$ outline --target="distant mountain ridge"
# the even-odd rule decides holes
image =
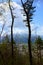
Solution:
[[[28,34],[20,34],[22,35],[18,34],[14,36],[14,41],[15,39],[16,43],[28,43]],[[36,40],[36,36],[32,35],[31,37],[31,41],[32,43]]]
[[[28,43],[28,34],[24,33],[26,34],[14,34],[13,36],[16,43]],[[31,38],[31,42],[34,43],[36,39],[37,36],[36,35],[32,35]],[[9,34],[8,38],[9,36],[9,40],[11,40],[11,36]],[[2,41],[4,38],[5,37],[2,37]],[[43,40],[43,37],[41,37],[42,38]]]

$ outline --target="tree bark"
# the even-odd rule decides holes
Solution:
[[[30,65],[34,65],[32,63],[32,57],[31,46],[31,28],[29,18],[28,14],[27,13],[27,17],[28,27],[28,34],[29,32],[28,37],[28,51],[29,53]]]
[[[28,49],[29,53],[30,65],[32,65],[32,57],[31,46],[31,31],[30,22],[29,24],[29,28],[28,26],[29,31],[28,42]]]
[[[14,18],[12,10],[10,4],[10,0],[9,1],[9,6],[11,14],[12,21],[11,28],[11,45],[12,49],[11,47],[12,51],[12,65],[14,65],[13,59],[14,61],[13,50],[13,30]]]
[[[14,59],[13,54],[13,25],[12,23],[11,30],[11,43],[12,49],[11,47],[12,51],[12,65],[14,65],[13,62],[13,57]],[[13,20],[12,19],[12,21],[13,21]]]

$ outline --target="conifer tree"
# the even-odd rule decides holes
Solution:
[[[34,11],[35,7],[33,7],[33,2],[35,1],[31,0],[27,0],[24,2],[21,0],[21,1],[23,8],[24,11],[26,13],[22,15],[26,16],[26,20],[23,21],[27,23],[26,25],[28,28],[28,34],[29,32],[28,39],[28,47],[29,55],[30,59],[29,57],[30,61],[30,65],[32,65],[32,58],[31,45],[31,28],[30,23],[32,20],[33,13],[35,12],[35,9]]]

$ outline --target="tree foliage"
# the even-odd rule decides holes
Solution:
[[[33,7],[33,4],[34,0],[26,0],[23,4],[23,1],[21,0],[21,1],[23,8],[24,12],[25,12],[24,16],[26,16],[26,20],[23,21],[26,22],[26,26],[28,27],[28,32],[29,30],[28,34],[29,32],[28,39],[28,48],[30,60],[30,65],[32,65],[32,59],[31,46],[31,29],[30,22],[32,21],[33,15],[34,11],[35,12],[34,8],[35,9],[35,7]]]

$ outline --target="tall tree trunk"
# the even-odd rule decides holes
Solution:
[[[12,65],[14,65],[13,62],[13,26],[11,26],[11,43],[12,49],[11,47],[12,51]]]
[[[11,15],[12,20],[11,29],[11,43],[12,49],[11,47],[12,51],[12,65],[14,65],[13,59],[14,61],[13,52],[13,30],[14,18],[13,14],[10,3],[10,0],[9,1],[9,7]]]
[[[32,63],[32,57],[31,46],[31,28],[29,18],[28,14],[27,13],[27,17],[28,27],[28,34],[29,32],[28,39],[28,49],[29,55],[30,65],[34,65]]]
[[[13,49],[13,30],[14,18],[11,12],[12,19],[11,30],[11,43],[12,49],[11,47],[12,51],[12,65],[14,65],[13,59],[14,61]]]
[[[32,65],[32,57],[31,46],[31,31],[30,22],[28,28],[29,32],[28,41],[28,49],[29,53],[30,65]]]

